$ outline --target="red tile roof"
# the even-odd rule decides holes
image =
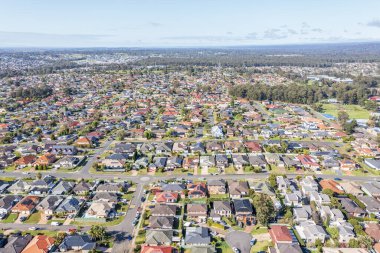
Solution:
[[[289,230],[286,226],[276,225],[275,226],[271,226],[269,233],[274,243],[282,243],[287,242],[291,243],[292,241],[292,237]]]

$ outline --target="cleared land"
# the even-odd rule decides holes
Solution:
[[[323,113],[333,115],[331,116],[338,117],[338,112],[341,111],[346,111],[350,117],[350,118],[355,119],[369,119],[370,115],[370,112],[362,107],[358,105],[351,105],[333,104],[323,104]]]

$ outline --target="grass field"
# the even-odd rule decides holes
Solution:
[[[338,116],[338,112],[342,110],[347,112],[350,118],[355,119],[369,119],[370,115],[370,112],[362,107],[358,105],[351,105],[333,104],[323,104],[323,113],[329,114],[337,118]]]

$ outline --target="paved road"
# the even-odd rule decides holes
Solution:
[[[135,228],[132,223],[136,215],[138,207],[141,207],[142,203],[141,200],[144,190],[144,184],[141,183],[137,185],[135,193],[133,198],[130,203],[136,207],[132,208],[129,208],[127,213],[123,221],[119,225],[111,227],[114,233],[116,239],[112,251],[114,253],[126,253],[131,247],[131,241],[129,241],[127,237],[131,236],[132,237],[134,236],[134,232]]]
[[[97,160],[97,156],[99,156],[103,154],[109,147],[112,143],[114,141],[110,140],[106,140],[108,141],[104,142],[102,147],[98,149],[97,150],[93,156],[89,158],[87,162],[80,171],[80,176],[84,178],[87,178],[90,174],[90,170],[93,165]]]
[[[235,247],[236,248],[242,253],[249,253],[251,248],[250,242],[252,238],[252,236],[248,233],[247,233],[240,231],[233,231],[229,233],[228,233],[225,238],[226,242],[231,246],[231,248]]]
[[[179,178],[188,179],[192,180],[201,178],[210,179],[263,179],[267,177],[272,173],[269,172],[261,172],[263,173],[251,174],[231,174],[209,175],[175,175],[153,176],[148,175],[142,176],[143,175],[133,176],[121,174],[105,174],[103,173],[89,174],[85,177],[86,179],[111,180],[128,180],[136,183],[140,183],[144,182],[148,183],[160,180],[174,179]],[[376,176],[372,175],[368,176],[346,176],[344,175],[340,176],[328,174],[316,174],[312,173],[306,174],[284,173],[290,178],[294,178],[298,176],[314,175],[321,178],[326,179],[332,179],[338,177],[343,180],[360,181],[380,181],[380,176]],[[49,172],[41,172],[44,174],[48,174],[54,176],[58,178],[75,179],[84,178],[80,172],[67,173],[57,172],[47,171]],[[37,173],[35,172],[30,172],[29,174],[25,174],[18,172],[4,172],[0,177],[5,177],[26,178],[35,177]]]

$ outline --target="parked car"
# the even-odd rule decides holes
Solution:
[[[39,229],[35,227],[34,227],[29,227],[29,229],[27,230],[34,231]]]
[[[60,226],[60,223],[58,222],[52,222],[51,225],[54,226]]]

